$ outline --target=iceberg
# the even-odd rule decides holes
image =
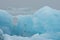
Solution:
[[[4,40],[3,32],[0,28],[0,40]]]
[[[5,32],[7,34],[11,34],[12,28],[12,17],[13,19],[12,15],[10,15],[7,11],[3,10],[0,10],[0,29],[2,29],[5,35]]]
[[[7,12],[3,10],[0,10],[0,40],[60,40],[60,11],[49,7],[47,6],[44,7],[35,12],[34,15],[21,15],[17,16],[17,20],[18,18],[17,23],[18,24],[14,25],[12,24],[13,22],[13,16],[11,15]],[[12,37],[12,35],[13,35],[13,36]]]
[[[15,36],[11,36],[6,34],[4,35],[5,39],[6,40],[53,40],[55,39],[51,39],[42,37],[38,34],[33,35],[32,37],[27,37]]]
[[[34,20],[35,20],[35,25],[37,28],[36,28],[38,31],[42,31],[42,32],[60,32],[60,11],[59,10],[53,9],[47,6],[44,7],[35,12],[34,17],[35,19]],[[46,30],[44,31],[44,30]],[[43,31],[42,30],[43,30]]]
[[[19,16],[18,16],[17,29],[18,32],[16,32],[20,35],[25,36],[31,36],[35,34],[36,33],[33,28],[33,24],[32,15],[21,15]]]

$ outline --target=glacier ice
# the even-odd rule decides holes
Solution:
[[[0,40],[4,40],[3,32],[0,28]]]
[[[0,28],[0,35],[4,34],[3,33],[3,32]]]
[[[38,34],[33,35],[32,37],[28,37],[16,36],[17,35],[11,36],[7,34],[4,34],[4,39],[7,40],[60,40],[60,32],[56,32],[58,33],[45,33],[40,35]]]
[[[13,19],[12,15],[10,15],[7,11],[3,10],[0,10],[0,29],[2,29],[4,33],[11,34],[12,28],[12,17]]]
[[[57,33],[45,33],[40,35],[40,37],[51,39],[56,40],[60,40],[60,32],[55,32]]]
[[[12,19],[13,19],[12,15],[11,15],[5,11],[4,10],[0,10],[0,27],[1,31],[0,29],[0,35],[4,35],[3,36],[2,40],[4,38],[6,40],[60,40],[60,11],[55,9],[53,9],[47,6],[44,7],[35,12],[34,15],[21,15],[17,16],[18,20],[17,21],[17,25],[13,26],[15,25],[12,25]],[[12,36],[10,34],[16,34]],[[5,20],[4,21],[4,19],[5,19]],[[18,37],[18,35],[19,35],[19,36]]]
[[[36,33],[33,28],[33,24],[32,15],[20,15],[19,17],[18,15],[18,19],[17,28],[18,32],[17,33],[23,36],[31,36],[35,34]],[[19,32],[19,30],[20,30],[20,31]]]
[[[60,32],[60,11],[55,9],[53,9],[47,6],[44,7],[40,9],[36,12],[35,12],[34,16],[36,21],[35,22],[37,23],[35,23],[38,28],[36,29],[39,31],[41,30],[39,29],[43,30],[43,32],[47,32],[46,31],[49,32]],[[40,28],[42,27],[43,29]],[[44,30],[45,30],[45,31],[44,31]]]
[[[52,39],[42,37],[38,34],[33,35],[32,37],[26,37],[16,36],[12,36],[5,34],[4,36],[5,40],[55,40],[51,38]]]

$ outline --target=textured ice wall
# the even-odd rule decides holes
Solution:
[[[4,33],[11,34],[12,28],[12,15],[11,15],[6,11],[4,10],[0,10],[0,29],[2,29]]]

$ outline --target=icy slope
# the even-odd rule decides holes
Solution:
[[[35,26],[36,28],[37,26],[36,30],[40,32],[40,31],[43,32],[41,31],[45,32],[47,31],[48,32],[60,32],[60,11],[55,9],[53,9],[47,6],[44,7],[40,9],[36,12],[35,12],[34,16],[35,24],[34,22]],[[45,30],[46,31],[44,31],[44,30]]]

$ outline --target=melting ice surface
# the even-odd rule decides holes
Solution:
[[[17,26],[15,31],[16,34],[20,35],[20,36],[16,36],[15,34],[14,36],[11,36],[7,34],[3,34],[5,40],[60,40],[60,11],[59,10],[56,10],[49,7],[48,6],[43,7],[43,8],[39,9],[37,12],[35,12],[35,14],[31,17],[31,16],[18,16],[18,22],[17,22]],[[31,37],[23,37],[23,36],[31,36]],[[0,15],[2,15],[6,14],[6,13]],[[1,21],[3,23],[4,20],[3,21]],[[4,24],[4,27],[6,24]],[[9,23],[6,21],[7,23]],[[0,24],[2,26],[2,24]],[[10,24],[9,26],[11,26]],[[33,36],[31,36],[32,34]],[[8,20],[9,18],[7,19]],[[4,29],[1,29],[4,30]],[[36,33],[38,33],[36,34]],[[7,15],[6,15],[7,16]],[[9,16],[8,16],[9,17]],[[4,17],[3,17],[4,18]],[[6,17],[7,18],[7,17]],[[8,30],[9,31],[9,30]],[[1,33],[1,32],[0,32]],[[34,35],[33,35],[34,34]]]

